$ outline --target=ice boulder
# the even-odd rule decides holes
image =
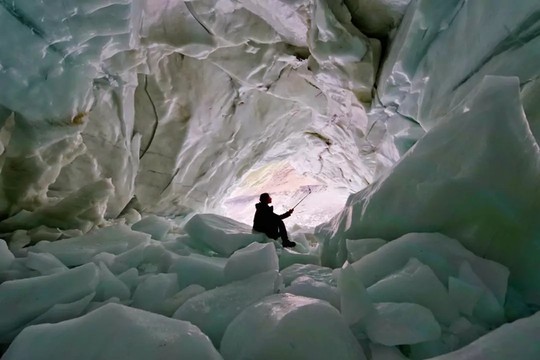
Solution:
[[[48,275],[59,272],[69,269],[53,255],[48,253],[40,253],[28,252],[27,256],[25,259],[25,266],[30,269],[38,271],[42,275]]]
[[[124,225],[117,225],[103,228],[78,237],[60,240],[53,242],[42,241],[30,248],[30,251],[48,253],[52,254],[66,265],[71,266],[80,265],[89,262],[93,256],[102,252],[107,252],[113,254],[119,254],[140,244],[148,242],[150,237],[149,235],[133,231],[128,227]]]
[[[364,283],[368,287],[385,277],[405,267],[411,258],[415,258],[430,268],[441,282],[446,285],[450,276],[458,276],[463,262],[467,261],[475,272],[492,292],[497,295],[497,299],[504,300],[509,273],[508,269],[504,266],[495,262],[481,258],[466,249],[456,240],[437,233],[411,233],[392,241],[352,264]]]
[[[151,235],[152,238],[158,240],[163,240],[169,231],[171,227],[171,223],[162,217],[154,215],[149,215],[132,225],[131,228],[135,231],[143,232]]]
[[[151,275],[138,285],[133,295],[133,301],[131,306],[156,313],[168,316],[172,315],[176,309],[169,306],[168,299],[172,298],[179,290],[176,274],[162,274]]]
[[[371,239],[367,239],[353,240],[347,239],[346,244],[348,255],[348,262],[354,262],[360,259],[364,256],[376,250],[388,242],[382,239],[373,238]]]
[[[251,228],[245,224],[236,221],[222,216],[211,214],[197,214],[190,219],[186,224],[184,229],[190,236],[193,239],[204,244],[214,251],[223,256],[229,256],[235,251],[248,245],[254,242],[262,242],[267,238],[263,233],[253,234]]]
[[[373,314],[374,310],[373,305],[363,284],[353,267],[349,263],[345,263],[344,267],[340,270],[338,280],[338,288],[340,292],[340,305],[341,313],[350,326],[362,320],[364,320]]]
[[[291,249],[286,248],[282,248],[278,250],[279,264],[279,268],[284,269],[292,265],[297,264],[305,264],[320,265],[320,257],[317,255],[308,253],[304,253],[296,251],[296,247]]]
[[[451,351],[463,346],[467,345],[473,341],[484,335],[488,332],[488,329],[483,326],[479,324],[473,324],[468,318],[462,317],[452,323],[447,329],[448,333],[454,335],[459,339],[459,343],[457,347]]]
[[[168,270],[169,273],[176,273],[178,278],[179,288],[182,289],[193,284],[197,284],[207,289],[212,289],[225,283],[224,276],[224,270],[227,260],[222,258],[205,256],[196,254],[192,254],[189,256],[180,256],[174,260]]]
[[[191,298],[199,295],[206,291],[206,290],[203,286],[193,284],[195,285],[190,285],[178,292],[172,296],[164,300],[161,305],[162,313],[167,316],[172,317],[176,310]]]
[[[464,261],[461,265],[459,271],[459,275],[460,279],[482,290],[482,292],[474,309],[473,316],[493,326],[499,326],[506,321],[504,313],[503,302],[500,302],[493,293],[473,270],[468,262]]]
[[[120,215],[119,218],[121,218],[125,219],[127,225],[128,224],[132,225],[135,223],[139,222],[142,218],[140,213],[136,210],[132,208],[130,208]]]
[[[361,360],[366,358],[363,351],[337,310],[326,302],[314,299],[288,294],[281,294],[271,296],[246,308],[228,327],[222,340],[220,350],[225,360],[245,360],[249,359],[270,360],[278,359],[283,360],[314,360],[341,359]]]
[[[228,259],[224,269],[224,275],[227,282],[244,279],[259,273],[270,271],[278,271],[278,258],[276,253],[274,243],[268,243],[264,244],[258,243],[252,243],[244,248],[238,250]]]
[[[71,302],[67,303],[55,304],[45,312],[28,323],[24,325],[25,328],[32,325],[50,323],[56,323],[78,317],[83,314],[87,311],[91,302],[95,298],[95,293],[93,292],[88,295],[78,300]]]
[[[506,324],[481,337],[467,346],[451,353],[431,358],[431,360],[505,360],[509,359],[516,360],[528,360],[540,358],[540,343],[537,336],[540,332],[540,311],[534,315]]]
[[[149,240],[149,241],[140,243],[140,244],[116,256],[110,265],[111,270],[115,273],[123,272],[131,268],[136,268],[142,273],[149,273],[164,272],[168,269],[176,255],[165,248],[162,242],[154,240]]]
[[[328,302],[337,309],[340,310],[340,294],[337,288],[329,285],[323,282],[317,281],[308,276],[301,276],[293,281],[291,285],[285,288],[282,292],[301,296],[324,300]]]
[[[230,284],[207,291],[186,301],[173,315],[174,318],[189,321],[200,328],[203,332],[209,336],[213,343],[218,346],[225,331],[230,322],[244,309],[253,303],[265,297],[276,293],[281,284],[281,279],[276,271],[266,273],[258,274],[247,279],[230,283]]]
[[[50,360],[63,359],[67,360],[126,359],[134,360],[161,359],[222,359],[207,337],[198,328],[187,322],[171,319],[160,315],[116,304],[108,304],[82,317],[55,324],[43,324],[27,328],[16,338],[2,358],[4,360],[20,359],[33,360]]]
[[[445,287],[429,267],[423,264],[413,257],[403,269],[384,278],[367,289],[369,295],[372,301],[377,302],[402,302],[415,303],[423,306],[431,310],[438,321],[448,326],[459,317],[459,312],[455,302],[450,297]]]
[[[309,276],[315,280],[320,281],[332,286],[336,286],[337,282],[333,274],[333,269],[312,264],[294,264],[280,271],[285,285],[289,285],[297,278],[303,276]]]
[[[474,285],[468,283],[455,277],[449,277],[448,286],[449,291],[449,295],[454,303],[458,308],[461,313],[468,316],[472,316],[474,308],[475,308],[480,298],[483,293],[483,289]]]
[[[23,326],[42,314],[56,304],[69,303],[80,299],[94,292],[99,280],[99,272],[95,264],[91,263],[66,271],[51,275],[19,280],[9,281],[0,284],[0,342],[10,341]]]
[[[379,303],[375,305],[376,313],[367,320],[366,327],[366,332],[370,340],[376,343],[388,346],[392,346],[406,344],[414,344],[436,339],[441,336],[441,329],[430,310],[417,304],[405,303]]]
[[[98,263],[99,271],[99,283],[96,289],[96,296],[95,300],[102,301],[115,297],[121,300],[128,300],[131,294],[128,286],[114,275],[103,262]]]

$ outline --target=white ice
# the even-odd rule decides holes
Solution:
[[[256,274],[271,271],[278,271],[278,258],[274,244],[270,243],[265,244],[251,243],[251,244],[233,253],[229,258],[223,270],[225,279],[228,282],[248,278]]]
[[[375,305],[375,314],[366,320],[366,331],[367,335],[371,341],[384,345],[389,346],[420,343],[439,338],[441,334],[441,329],[430,310],[420,305],[409,303],[379,303]]]
[[[177,358],[206,359],[222,359],[207,337],[198,328],[187,322],[172,319],[162,316],[120,305],[108,304],[82,317],[57,324],[44,324],[27,328],[17,339],[3,357],[4,360],[9,359],[48,360],[64,358],[93,359],[97,357],[105,359],[143,359],[160,358],[164,359]]]
[[[68,0],[0,1],[0,276],[0,351],[3,359],[274,358],[345,359],[539,359],[537,311],[540,307],[539,224],[540,133],[539,2],[535,0],[508,1],[408,0],[206,0],[202,1]],[[289,208],[305,195],[307,185],[314,191],[286,221],[294,249],[250,231],[254,207],[261,192],[275,193],[276,213]]]
[[[255,275],[247,279],[234,282],[227,285],[210,290],[189,299],[174,313],[173,318],[189,321],[200,328],[204,333],[208,335],[214,344],[218,346],[227,327],[234,318],[245,308],[255,302],[269,295],[276,293],[280,285],[281,281],[279,274],[275,271]]]
[[[191,218],[185,226],[185,231],[194,239],[204,244],[217,253],[224,256],[230,256],[233,252],[254,242],[262,242],[267,237],[263,234],[252,234],[251,229],[246,225],[225,217],[211,214],[199,214]]]
[[[282,294],[269,297],[248,307],[230,324],[225,333],[220,348],[224,359],[236,360],[247,359],[330,359],[328,358],[359,360],[365,359],[364,351],[356,341],[343,319],[339,315],[338,311],[327,303],[322,301],[288,294]]]

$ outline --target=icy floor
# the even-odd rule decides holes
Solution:
[[[19,231],[9,246],[0,240],[0,339],[8,348],[1,360],[104,359],[322,359],[425,359],[462,349],[441,359],[534,359],[540,356],[537,334],[540,327],[540,314],[489,331],[510,320],[531,314],[516,292],[507,288],[508,270],[500,264],[475,256],[455,240],[439,234],[409,234],[390,242],[374,239],[347,241],[347,261],[341,270],[320,266],[319,245],[313,234],[296,231],[291,236],[298,246],[288,250],[260,234],[252,234],[249,226],[221,216],[208,214],[174,221],[152,215],[141,219],[139,214],[132,210],[121,220],[85,235],[42,228],[38,234]],[[46,236],[55,242],[44,241],[22,248],[33,238]]]

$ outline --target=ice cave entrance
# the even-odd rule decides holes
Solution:
[[[296,204],[307,194],[309,189],[313,192],[296,207],[294,214],[287,221],[289,227],[295,224],[307,228],[312,228],[328,220],[342,210],[350,193],[347,189],[327,184],[297,170],[288,162],[288,161],[284,160],[269,163],[250,170],[231,191],[228,196],[224,199],[221,214],[247,224],[251,225],[255,210],[254,206],[257,202],[260,194],[268,191],[272,196],[275,213],[283,213]]]

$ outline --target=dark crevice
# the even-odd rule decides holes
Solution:
[[[159,119],[156,106],[155,105],[148,91],[148,77],[149,76],[145,75],[145,81],[144,90],[147,95],[149,100],[151,104],[155,119],[153,128],[151,134],[150,138],[145,148],[141,153],[139,159],[142,159],[150,147],[156,134],[158,125],[159,123]]]
[[[309,131],[305,131],[304,134],[314,137],[324,142],[327,146],[331,146],[332,144],[332,140],[327,137],[316,132]]]
[[[524,81],[520,82],[520,88],[522,88],[531,83],[538,81],[540,79],[540,75],[537,75],[533,77]]]
[[[465,5],[467,1],[466,0],[462,0],[458,5],[451,17],[448,23],[448,27],[450,27],[456,19],[459,13],[460,13],[462,9]]]
[[[210,31],[208,27],[204,25],[204,24],[199,18],[196,12],[190,2],[185,2],[186,7],[189,11],[195,20],[204,28],[207,33],[213,36],[215,35]]]
[[[172,176],[171,178],[164,188],[161,190],[160,195],[160,196],[163,195],[163,194],[172,183],[175,177],[176,177],[180,170],[180,168],[177,168],[175,172]]]

